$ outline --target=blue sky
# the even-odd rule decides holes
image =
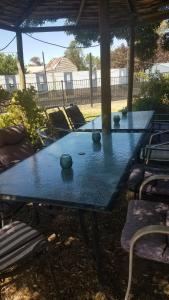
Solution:
[[[29,37],[24,34],[23,35],[23,41],[24,57],[25,63],[26,65],[29,61],[31,57],[36,56],[42,58],[42,51],[45,51],[44,52],[46,63],[51,59],[54,57],[59,57],[64,55],[64,53],[65,49],[49,45],[36,41]],[[53,32],[49,33],[34,33],[33,35],[34,37],[39,38],[45,41],[54,43],[65,46],[65,47],[69,46],[70,41],[74,39],[73,35],[67,35],[66,33],[62,32]],[[15,33],[4,30],[0,30],[0,49],[4,47],[15,35]],[[84,54],[91,53],[96,56],[100,56],[100,47],[95,47],[97,48],[90,48],[83,50]],[[16,54],[16,40],[14,40],[10,46],[2,52],[8,53],[12,53]],[[114,44],[113,42],[112,49],[113,49],[117,48],[121,43],[125,43],[125,41],[123,40],[119,40],[115,39]]]

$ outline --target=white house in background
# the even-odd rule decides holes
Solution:
[[[76,65],[71,62],[72,61],[65,57],[61,57],[57,58],[53,58],[46,66],[46,71],[49,72],[53,71],[56,72],[70,72],[77,71],[77,69]]]
[[[158,71],[158,72],[163,73],[169,73],[169,63],[156,63],[158,64],[154,64],[150,69],[150,70],[145,71],[148,73],[150,71],[152,73],[154,73]]]
[[[25,68],[27,69],[27,73],[31,74],[35,74],[38,73],[43,72],[44,68],[44,67],[42,64],[41,66],[35,65],[29,65]]]

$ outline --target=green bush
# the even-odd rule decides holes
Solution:
[[[0,86],[0,111],[1,111],[3,112],[5,107],[8,103],[10,99],[11,95],[10,92],[9,92],[6,90],[2,88],[4,87]]]
[[[159,73],[154,73],[156,74],[151,74],[149,75],[149,79],[141,83],[140,94],[136,97],[135,98],[133,104],[133,110],[153,110],[157,113],[169,113],[169,76],[164,75]]]
[[[32,86],[30,89],[27,89],[22,91],[18,90],[13,93],[9,104],[4,114],[0,115],[0,126],[1,128],[13,125],[22,124],[20,123],[24,124],[31,139],[32,143],[36,144],[39,138],[37,131],[37,129],[43,126],[46,126],[47,120],[43,110],[39,109],[36,104],[35,99],[36,92]]]

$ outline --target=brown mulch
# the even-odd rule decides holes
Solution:
[[[43,208],[40,209],[40,223],[36,227],[48,237],[51,245],[52,265],[56,278],[56,286],[54,291],[47,266],[45,256],[37,260],[37,264],[34,262],[8,285],[2,291],[2,299],[13,300],[111,300],[123,300],[127,286],[128,270],[128,254],[121,249],[120,238],[125,219],[127,206],[126,200],[117,208],[111,213],[98,214],[101,243],[103,254],[103,259],[102,257],[104,284],[101,285],[98,281],[95,263],[90,251],[87,248],[83,240],[80,229],[78,214],[76,210],[58,209],[52,210],[52,217],[50,212]],[[131,300],[162,300],[169,299],[169,269],[168,265],[158,263],[149,261],[135,257],[134,264],[134,275],[131,294]],[[86,216],[86,223],[91,237],[91,221],[89,212]],[[24,212],[20,217],[24,220]]]

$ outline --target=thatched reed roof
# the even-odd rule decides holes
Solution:
[[[6,29],[10,26],[10,28],[19,26],[27,19],[39,20],[42,19],[58,19],[65,18],[63,19],[71,18],[80,27],[90,26],[98,27],[99,13],[99,0],[19,0],[0,0],[0,27]],[[165,19],[169,18],[169,1],[163,0],[109,0],[109,15],[110,25],[114,26],[118,24],[121,26],[129,23],[133,16],[139,21],[152,21]]]

